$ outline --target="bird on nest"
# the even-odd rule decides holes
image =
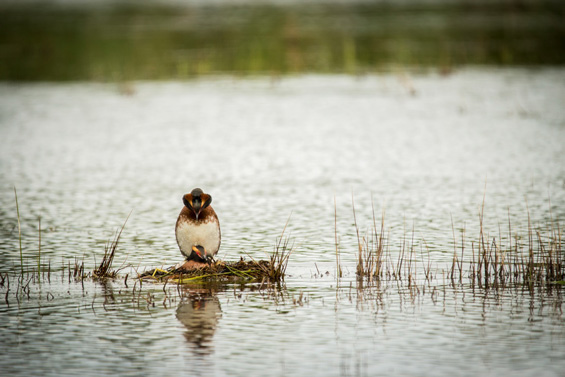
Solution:
[[[205,193],[199,188],[195,188],[191,192],[183,196],[183,201],[184,205],[178,217],[175,229],[176,239],[181,253],[185,256],[187,261],[192,261],[198,263],[211,263],[220,248],[221,238],[220,224],[217,216],[211,205],[212,199],[211,195]]]

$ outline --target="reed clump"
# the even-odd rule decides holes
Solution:
[[[131,211],[121,228],[116,234],[112,242],[107,243],[105,246],[105,250],[103,258],[98,267],[93,270],[92,276],[97,279],[116,278],[119,270],[113,270],[111,269],[115,255],[122,233],[129,218],[131,214]]]
[[[289,259],[293,250],[294,244],[290,244],[290,238],[281,236],[278,239],[273,252],[266,263],[256,263],[262,270],[265,276],[267,276],[271,282],[280,282],[284,280]]]
[[[356,273],[359,279],[374,280],[386,279],[399,280],[407,279],[409,284],[415,279],[434,280],[439,273],[452,282],[461,283],[465,280],[482,288],[498,287],[514,284],[565,284],[565,252],[561,227],[558,221],[551,219],[550,223],[544,227],[535,227],[531,221],[529,211],[526,235],[514,232],[509,218],[507,233],[503,235],[499,228],[496,236],[492,236],[484,229],[484,201],[479,213],[479,232],[476,239],[470,241],[465,238],[465,230],[462,231],[461,240],[456,240],[455,231],[452,223],[454,249],[451,263],[443,265],[443,268],[432,269],[428,247],[424,239],[420,242],[421,250],[418,257],[416,251],[413,227],[410,239],[406,236],[406,228],[400,244],[398,255],[394,260],[391,254],[389,236],[385,236],[384,210],[381,222],[377,223],[373,207],[373,223],[365,236],[360,236],[353,205],[354,224],[357,237],[357,264]],[[464,251],[471,249],[471,253]]]
[[[528,220],[527,235],[512,234],[512,227],[509,220],[508,227],[508,234],[505,238],[500,233],[498,239],[494,236],[490,236],[483,227],[483,213],[481,209],[480,218],[480,227],[478,240],[471,243],[472,253],[472,261],[465,263],[469,266],[467,275],[472,282],[486,288],[494,285],[519,284],[565,284],[565,252],[561,228],[558,222],[552,220],[547,228],[535,228],[532,223],[528,212]],[[451,272],[452,278],[463,275],[463,261],[453,266]],[[461,246],[462,254],[464,246],[463,242]]]
[[[290,244],[291,238],[284,235],[290,221],[291,213],[283,229],[281,234],[277,239],[273,251],[269,256],[269,260],[256,262],[251,258],[259,266],[262,271],[263,279],[266,279],[270,282],[275,283],[279,283],[283,281],[285,276],[289,260],[294,248],[294,243]]]
[[[361,236],[357,223],[354,202],[352,197],[352,204],[355,230],[357,237],[357,262],[356,273],[358,277],[370,280],[383,278],[387,275],[396,275],[400,276],[399,271],[393,269],[387,268],[386,261],[387,251],[389,251],[385,228],[385,213],[384,209],[380,220],[378,223],[375,213],[374,204],[372,201],[372,224],[365,235]],[[398,269],[400,269],[404,259],[399,259]],[[393,266],[389,263],[388,267]]]

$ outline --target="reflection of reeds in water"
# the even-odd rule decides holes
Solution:
[[[452,311],[454,316],[458,316],[465,312],[463,316],[473,313],[480,313],[484,315],[490,312],[496,307],[496,311],[508,309],[523,316],[527,316],[529,320],[552,317],[562,322],[563,286],[553,284],[535,285],[529,285],[520,283],[500,285],[480,288],[476,285],[459,283],[448,279],[435,284],[428,281],[414,282],[382,279],[369,282],[358,279],[358,284],[336,290],[336,298],[338,302],[349,303],[354,303],[357,310],[371,312],[386,317],[392,310],[414,314],[416,308],[424,308],[430,304],[443,309],[442,314]],[[384,324],[388,321],[384,317],[382,321],[375,321]],[[467,306],[466,310],[460,309]]]
[[[479,230],[478,239],[470,242],[471,256],[465,256],[465,249],[469,244],[465,237],[465,229],[462,230],[460,245],[456,239],[455,228],[452,223],[454,250],[451,265],[442,270],[443,274],[452,281],[462,282],[467,277],[471,283],[486,288],[493,286],[512,284],[564,284],[565,274],[564,253],[561,228],[558,222],[552,219],[546,228],[534,228],[528,211],[527,237],[512,232],[510,218],[508,222],[508,233],[505,237],[498,230],[498,238],[489,234],[484,227],[484,201],[479,214]],[[389,279],[396,280],[407,279],[409,284],[416,278],[422,278],[427,281],[433,280],[439,271],[432,271],[428,249],[427,254],[422,250],[419,261],[415,254],[414,228],[408,245],[405,229],[396,261],[394,262],[389,248],[390,242],[386,242],[385,234],[384,213],[378,226],[373,207],[373,223],[366,236],[360,237],[353,204],[354,223],[358,242],[357,275],[360,279],[375,280]],[[420,265],[424,276],[418,274],[417,266]]]

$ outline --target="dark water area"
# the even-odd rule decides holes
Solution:
[[[114,81],[168,79],[185,79],[197,76],[222,73],[241,75],[259,74],[275,76],[292,73],[366,73],[429,69],[445,72],[466,65],[536,66],[565,64],[565,6],[562,1],[352,2],[218,2],[119,2],[101,1],[81,5],[71,2],[8,2],[0,4],[0,80],[51,81],[65,80]]]

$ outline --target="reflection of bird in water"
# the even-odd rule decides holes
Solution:
[[[177,309],[176,316],[179,321],[186,327],[185,338],[199,353],[206,354],[210,353],[211,349],[211,342],[218,322],[221,315],[221,309],[219,299],[207,290],[197,290],[201,292],[190,291],[183,299]]]
[[[192,192],[183,196],[183,200],[184,206],[181,211],[177,220],[175,230],[176,237],[181,253],[190,261],[201,263],[205,263],[210,262],[219,249],[221,241],[221,236],[219,220],[214,210],[211,206],[212,196],[205,193],[199,188],[194,188]]]

